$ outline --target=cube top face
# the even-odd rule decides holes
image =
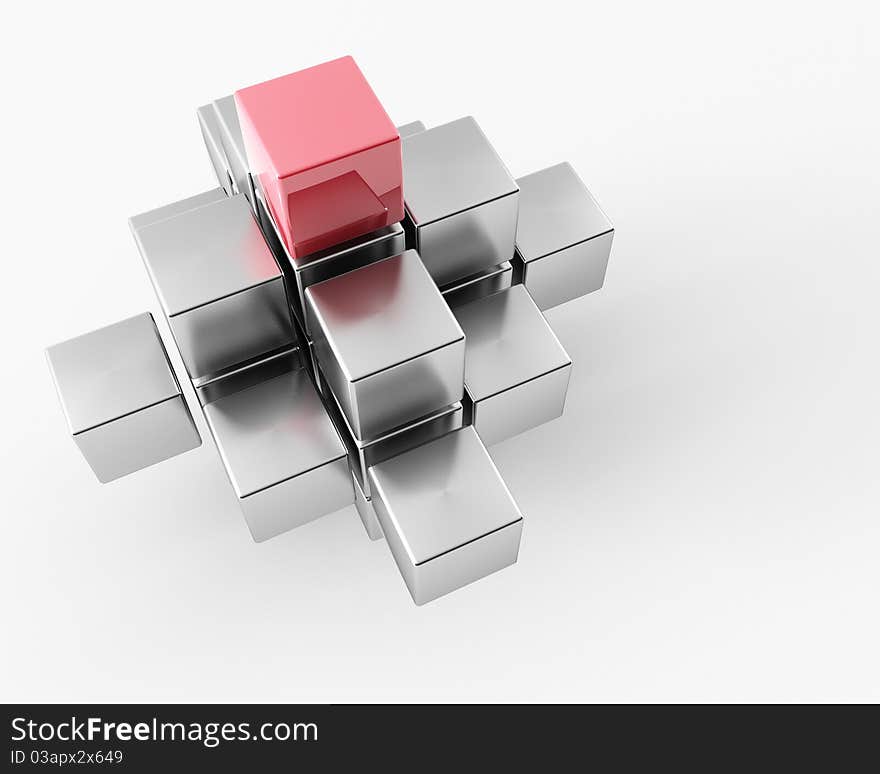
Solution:
[[[371,481],[413,565],[417,566],[463,546],[481,537],[521,521],[522,515],[474,429],[467,427],[370,468]]]
[[[228,196],[223,189],[218,187],[197,195],[133,216],[129,220],[130,225],[133,230],[137,230],[204,205],[223,200]]]
[[[345,449],[305,370],[298,369],[219,399],[203,408],[238,497],[245,497],[301,474],[345,457]],[[290,508],[295,509],[297,503],[291,503]]]
[[[403,139],[404,185],[407,212],[418,227],[504,196],[516,193],[518,188],[502,161],[476,122],[472,117],[464,117],[453,122],[409,135]],[[498,256],[499,261],[508,256]]]
[[[279,178],[289,176],[400,138],[396,129],[352,57],[347,56],[236,91],[235,99],[239,108],[257,131],[264,150],[272,162],[274,171]]]
[[[345,57],[235,92],[235,98],[250,170],[258,181],[287,248],[294,260],[403,219],[401,154],[399,134],[353,59]]]
[[[145,313],[47,348],[47,357],[71,432],[77,434],[181,395],[179,387],[168,360],[152,315]]]
[[[612,231],[613,226],[572,167],[565,162],[517,179],[520,189],[520,205],[516,238],[517,248],[524,262],[531,261]]]
[[[470,395],[475,401],[495,395],[500,391],[525,382],[538,376],[570,365],[572,362],[524,286],[518,285],[501,292],[456,308],[454,312],[466,336],[465,382]]]
[[[463,333],[415,250],[402,253],[311,286],[306,291],[307,313],[310,317],[312,330],[320,328],[348,381],[356,381],[462,339]]]
[[[243,195],[236,195],[201,206],[184,213],[141,228],[133,227],[136,239],[165,311],[170,316],[183,313],[217,300],[281,277],[281,272],[270,251]]]

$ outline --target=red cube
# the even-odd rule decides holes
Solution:
[[[249,166],[264,195],[292,258],[296,259],[401,220],[403,213],[401,144],[399,134],[353,59],[348,56],[237,91],[235,97]]]

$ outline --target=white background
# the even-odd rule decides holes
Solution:
[[[322,3],[142,4],[17,4],[5,10],[0,51],[3,76],[3,380],[0,699],[12,700],[880,700],[878,413],[878,20],[874,3],[625,3],[358,3]],[[195,117],[195,107],[236,88],[352,53],[395,121],[435,124],[473,113],[516,177],[560,160],[571,160],[618,229],[604,290],[547,313],[575,365],[564,418],[492,449],[526,520],[519,564],[423,608],[414,607],[384,542],[370,543],[352,507],[261,545],[252,544],[210,437],[195,451],[107,486],[98,484],[68,436],[42,350],[52,343],[157,306],[125,218],[215,186]]]

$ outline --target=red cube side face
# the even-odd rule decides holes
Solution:
[[[345,57],[237,91],[235,96],[249,167],[260,184],[290,254],[295,260],[403,219],[401,142],[397,130],[352,58]]]

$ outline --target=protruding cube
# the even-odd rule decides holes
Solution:
[[[370,441],[394,429],[461,400],[464,363],[464,335],[415,251],[411,250],[306,288],[306,311],[318,362],[357,440]]]
[[[199,446],[201,441],[151,315],[145,313],[47,348],[47,357],[67,421],[75,441],[100,482],[108,482]]]
[[[351,56],[345,57],[237,91],[235,98],[250,169],[266,200],[292,258],[302,257],[402,220],[403,212],[400,136]]]
[[[194,379],[215,373],[260,355],[292,344],[294,339],[283,276],[267,245],[244,196],[236,195],[195,208],[176,216],[138,227],[132,218],[132,230],[189,374]]]
[[[522,527],[522,516],[489,455],[473,428],[467,427],[373,467],[369,471],[373,488],[372,502],[388,544],[414,601],[420,605],[514,563],[517,559]]]
[[[520,190],[520,208],[516,239],[517,251],[514,263],[516,278],[524,284],[540,309],[545,310],[599,289],[603,286],[614,234],[613,225],[570,165],[562,163],[518,179]]]
[[[523,285],[518,285],[453,310],[466,336],[465,391],[473,425],[486,445],[491,445],[557,417],[563,413],[572,362]]]
[[[354,503],[352,480],[345,449],[305,370],[297,369],[228,395],[206,405],[203,410],[254,540],[260,542]]]
[[[517,219],[519,188],[472,116],[466,117],[447,124],[406,136],[403,140],[403,166],[408,246],[416,248],[437,285],[444,286],[513,258]]]

